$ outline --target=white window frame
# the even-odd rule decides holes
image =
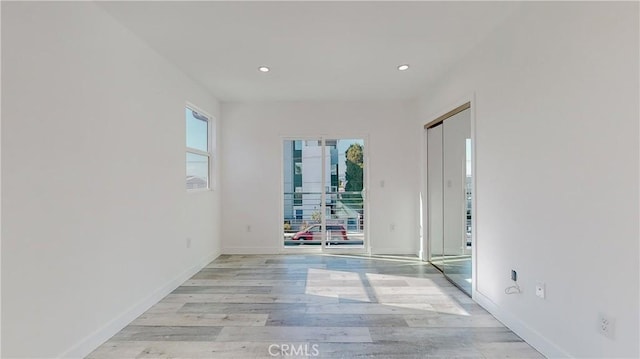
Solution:
[[[207,188],[195,188],[193,189],[185,188],[188,193],[193,193],[211,191],[215,189],[215,182],[213,174],[215,173],[214,168],[215,148],[216,142],[214,141],[216,121],[214,117],[205,111],[194,105],[188,102],[185,105],[185,109],[187,109],[197,113],[207,118],[207,151],[204,151],[187,146],[187,142],[186,121],[185,123],[185,137],[184,135],[186,154],[190,153],[207,157],[208,165],[208,169]],[[186,174],[186,162],[184,168]],[[186,161],[186,155],[184,160]],[[184,186],[186,187],[186,181]]]

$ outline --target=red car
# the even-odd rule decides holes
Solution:
[[[317,224],[308,227],[304,230],[298,232],[293,236],[292,240],[321,240],[321,225]],[[331,225],[327,225],[327,229],[329,233],[327,235],[328,239],[335,239],[348,240],[346,230],[343,225]]]

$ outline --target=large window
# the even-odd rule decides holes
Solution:
[[[211,120],[209,116],[187,107],[186,110],[186,186],[187,190],[210,189],[211,158],[212,156],[210,136],[211,128]]]

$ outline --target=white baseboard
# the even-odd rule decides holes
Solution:
[[[317,247],[307,248],[293,247],[289,248],[281,247],[282,248],[274,247],[222,247],[222,254],[233,254],[242,255],[246,254],[249,255],[254,254],[258,255],[263,254],[298,254],[321,253],[322,252],[318,245]],[[411,249],[395,248],[371,248],[371,255],[416,255],[416,251]],[[362,249],[358,249],[354,252],[362,252]],[[349,252],[347,249],[345,252]]]
[[[506,326],[530,345],[537,350],[547,358],[571,358],[572,356],[567,353],[556,345],[550,340],[537,331],[533,329],[510,313],[504,310],[481,292],[474,291],[473,298],[477,303],[485,309]]]
[[[282,253],[282,249],[273,247],[222,247],[222,254],[240,254],[238,255],[247,254],[278,254]]]
[[[204,258],[195,265],[189,268],[159,288],[142,300],[129,308],[99,329],[89,335],[58,356],[60,358],[83,358],[89,354],[98,347],[159,301],[170,293],[220,255],[220,253],[212,253]]]
[[[371,254],[374,255],[416,255],[417,252],[413,249],[393,248],[376,247],[372,247],[371,250]]]

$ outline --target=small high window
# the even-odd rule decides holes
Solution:
[[[211,162],[212,156],[210,136],[211,130],[211,117],[195,110],[188,107],[186,109],[186,186],[187,190],[210,189]]]

